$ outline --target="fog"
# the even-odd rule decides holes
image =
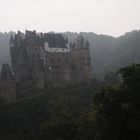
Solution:
[[[45,32],[52,31],[61,32],[70,31],[79,32],[83,31],[88,32],[94,32],[100,34],[105,34],[115,36],[119,36],[125,33],[134,29],[139,29],[140,21],[138,17],[140,14],[140,1],[138,0],[81,0],[23,0],[25,1],[17,0],[11,0],[13,1],[5,0],[0,0],[1,5],[0,6],[0,31],[19,30],[19,29],[23,31],[26,29],[32,30],[35,29],[39,31]]]

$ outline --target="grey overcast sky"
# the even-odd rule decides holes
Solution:
[[[63,32],[67,31],[80,32],[82,31],[87,32],[94,32],[98,34],[105,34],[115,36],[119,36],[131,30],[140,29],[140,0],[0,0],[0,31],[7,31],[12,30],[16,31],[20,29],[22,32],[26,29],[32,30],[36,29],[38,31],[49,32],[47,31]]]

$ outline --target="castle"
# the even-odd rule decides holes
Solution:
[[[11,36],[9,44],[10,46],[11,61],[12,67],[12,71],[14,72],[15,78],[17,82],[29,80],[32,80],[37,88],[41,89],[47,87],[53,87],[62,86],[71,83],[78,83],[87,80],[91,79],[91,66],[89,50],[89,45],[88,41],[83,38],[83,37],[79,35],[73,42],[68,40],[67,38],[64,38],[62,34],[48,33],[36,33],[36,31],[28,31],[26,30],[25,34],[24,34],[19,31],[18,32],[18,33],[13,36]]]

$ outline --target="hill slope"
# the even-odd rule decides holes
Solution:
[[[84,36],[85,38],[89,40],[91,53],[92,67],[92,71],[95,77],[102,80],[107,73],[118,70],[118,68],[123,67],[129,64],[134,63],[140,63],[140,30],[138,31],[133,31],[117,38],[111,37],[113,36],[102,35],[98,35],[94,33],[90,32],[90,33],[81,32],[80,34]],[[9,41],[10,35],[14,33],[12,32],[10,32],[8,33],[0,33],[0,65],[1,67],[2,63],[10,63]],[[63,35],[68,37],[69,40],[73,40],[78,34],[79,33],[68,32],[64,32]]]

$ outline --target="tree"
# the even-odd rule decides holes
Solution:
[[[120,80],[118,75],[116,73],[111,72],[107,73],[104,77],[104,80],[107,86],[108,85],[113,85],[120,84]]]
[[[123,84],[119,87],[110,87],[102,89],[101,91],[94,96],[93,102],[92,109],[88,114],[86,119],[91,120],[88,122],[94,124],[94,131],[93,129],[94,135],[94,139],[97,140],[129,140],[136,139],[134,140],[140,139],[139,133],[140,129],[140,99],[140,65],[138,64],[133,64],[133,65],[120,69],[119,72],[122,76],[124,80]]]

